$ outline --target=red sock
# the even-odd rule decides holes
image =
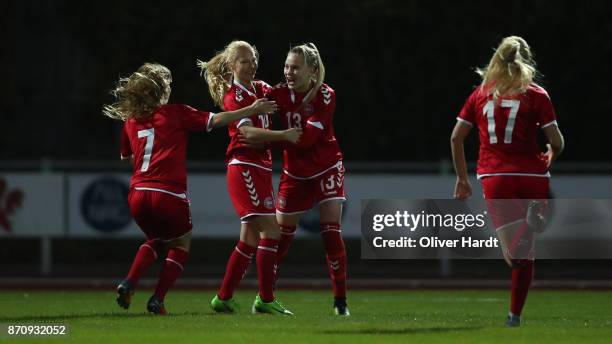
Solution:
[[[346,298],[346,278],[347,262],[345,246],[341,234],[340,225],[337,223],[321,223],[320,231],[325,248],[329,272],[332,281],[334,297],[337,298]]]
[[[277,260],[277,269],[287,255],[289,247],[295,236],[296,226],[292,226],[280,225],[281,233],[281,237],[279,241],[278,247]]]
[[[221,300],[228,300],[232,298],[234,292],[244,275],[249,265],[256,250],[256,248],[248,245],[240,240],[229,258],[226,268],[226,270],[223,281],[219,290],[218,295]]]
[[[160,242],[157,240],[146,240],[140,247],[134,259],[131,267],[128,273],[127,278],[132,283],[134,288],[136,287],[141,276],[157,259],[157,252],[160,248]]]
[[[276,264],[278,248],[278,240],[270,239],[261,239],[257,251],[257,264],[259,288],[259,295],[264,302],[270,302],[274,300],[273,286],[276,280]]]
[[[174,284],[176,280],[182,272],[187,261],[189,254],[187,251],[179,248],[173,248],[168,251],[168,254],[163,266],[155,292],[155,295],[164,300],[165,296],[168,291]]]
[[[510,308],[510,312],[514,315],[520,316],[527,297],[528,292],[534,273],[534,260],[528,260],[523,267],[512,269],[511,305]]]

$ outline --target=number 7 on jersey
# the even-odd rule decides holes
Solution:
[[[148,169],[152,153],[154,140],[154,128],[149,129],[141,130],[137,132],[138,138],[142,138],[146,137],[146,141],[143,158],[142,165],[140,171],[143,172],[147,171]]]

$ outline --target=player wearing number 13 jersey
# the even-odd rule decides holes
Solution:
[[[504,258],[512,269],[512,282],[510,312],[505,325],[511,327],[520,326],[520,317],[533,276],[534,258],[534,232],[536,228],[532,226],[533,204],[545,204],[549,190],[549,167],[562,151],[564,146],[563,138],[559,130],[554,109],[547,92],[533,82],[536,71],[530,48],[524,39],[514,36],[504,38],[485,69],[477,71],[483,78],[481,85],[474,90],[465,103],[451,137],[451,146],[457,178],[454,197],[460,199],[468,198],[471,194],[471,186],[468,180],[463,147],[463,142],[472,127],[478,128],[480,145],[477,174],[481,181],[487,206],[499,237]],[[538,130],[543,131],[549,142],[547,153],[540,152],[537,141]],[[532,204],[529,200],[539,200]]]
[[[188,131],[209,131],[214,127],[222,126],[255,113],[268,113],[276,108],[273,102],[259,101],[238,111],[215,114],[194,109],[186,105],[167,104],[170,94],[171,72],[163,65],[146,63],[128,78],[120,79],[113,93],[117,99],[115,103],[104,108],[104,115],[124,122],[121,146],[121,159],[133,161],[133,172],[128,199],[129,209],[136,222],[148,238],[139,248],[128,275],[117,288],[117,301],[120,306],[127,309],[131,302],[131,297],[143,272],[167,249],[167,254],[157,286],[147,305],[147,309],[154,314],[165,314],[164,299],[167,292],[182,271],[188,257],[192,227],[186,189],[186,164],[185,160]]]
[[[267,97],[277,102],[283,125],[289,128],[301,128],[303,133],[298,144],[285,144],[283,153],[284,165],[279,187],[277,205],[277,215],[282,232],[279,248],[279,264],[287,253],[298,223],[300,215],[312,208],[315,204],[319,206],[320,233],[324,243],[329,273],[332,280],[334,296],[334,309],[337,315],[349,316],[346,300],[346,252],[340,229],[342,202],[345,201],[343,157],[337,141],[334,135],[333,118],[336,105],[335,91],[324,83],[325,69],[319,52],[314,44],[309,43],[294,47],[289,51],[285,62],[284,71],[286,82],[275,87]]]

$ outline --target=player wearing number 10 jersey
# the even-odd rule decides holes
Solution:
[[[468,180],[463,147],[463,142],[472,127],[478,127],[480,146],[477,170],[478,177],[481,181],[488,209],[499,236],[504,258],[513,270],[510,311],[506,324],[510,327],[520,326],[520,317],[533,276],[534,256],[533,245],[534,231],[540,230],[532,226],[533,204],[545,204],[549,190],[549,167],[564,148],[563,138],[558,127],[554,108],[546,91],[533,82],[536,71],[530,48],[521,37],[512,36],[503,39],[486,68],[478,71],[483,79],[481,85],[474,90],[465,103],[451,137],[451,146],[457,178],[455,189],[455,198],[464,199],[471,195],[471,186]],[[537,133],[541,128],[549,142],[547,152],[541,153],[537,141]],[[528,200],[540,200],[532,203]]]
[[[216,114],[196,110],[186,105],[166,104],[170,95],[171,72],[162,65],[146,63],[129,77],[121,79],[113,93],[117,99],[115,103],[104,108],[104,114],[114,119],[124,121],[121,149],[121,159],[133,161],[133,172],[128,199],[131,214],[147,238],[138,250],[128,275],[117,288],[117,301],[120,306],[127,309],[131,302],[131,297],[140,277],[157,258],[158,254],[167,249],[168,251],[157,286],[147,305],[148,311],[155,314],[167,314],[163,302],[168,290],[179,276],[188,257],[192,227],[186,189],[186,165],[185,160],[188,131],[209,131],[214,127],[222,126],[255,113],[267,113],[277,109],[273,102],[259,101],[241,110]]]

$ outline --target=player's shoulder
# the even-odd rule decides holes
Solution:
[[[288,96],[290,95],[290,91],[288,87],[287,83],[283,82],[277,84],[272,87],[271,88],[268,93],[273,97],[275,98],[284,96]]]
[[[322,84],[318,92],[317,97],[320,103],[324,106],[329,106],[329,105],[334,103],[335,101],[335,92],[330,86],[326,84]]]
[[[547,91],[541,86],[535,83],[531,83],[533,84],[530,84],[527,90],[528,93],[532,94],[536,97],[544,97],[550,99],[550,97]]]

